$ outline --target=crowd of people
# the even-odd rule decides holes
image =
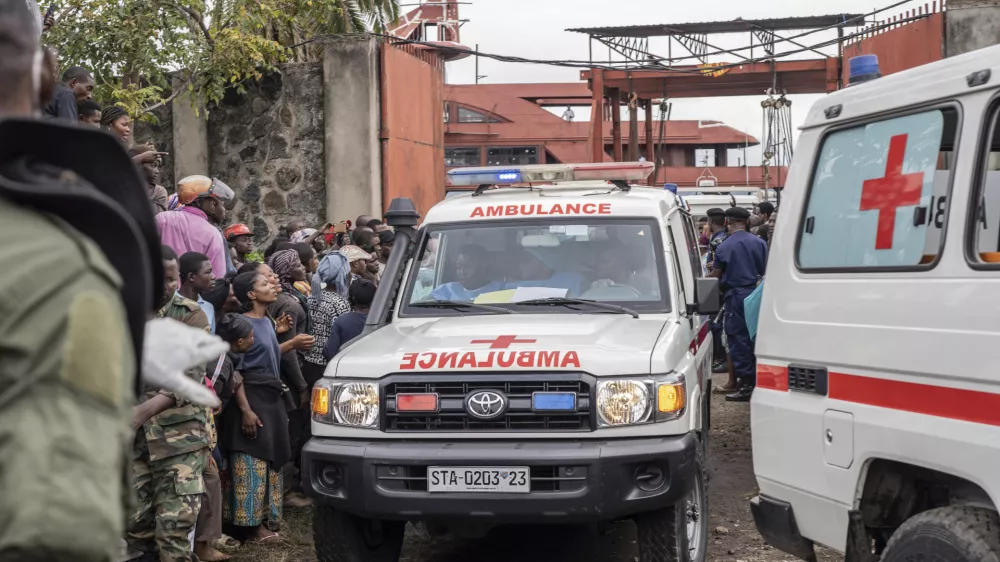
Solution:
[[[161,240],[165,287],[159,315],[214,333],[230,344],[229,353],[189,373],[217,393],[223,406],[211,412],[152,391],[136,409],[133,473],[139,503],[125,537],[130,549],[151,560],[191,560],[192,551],[202,561],[226,560],[240,541],[277,541],[284,507],[307,507],[310,503],[300,486],[298,461],[302,446],[309,438],[311,387],[322,377],[328,360],[361,332],[395,238],[392,230],[375,218],[360,215],[353,224],[306,226],[300,221],[291,221],[263,251],[255,251],[253,233],[245,224],[227,224],[225,204],[234,194],[221,180],[202,176],[190,176],[179,181],[169,210],[164,210],[158,190],[149,191]],[[155,167],[148,167],[148,181]]]
[[[298,461],[302,446],[310,437],[310,399],[312,386],[322,377],[328,361],[363,330],[368,311],[393,246],[394,232],[379,219],[364,215],[337,225],[329,223],[312,228],[297,219],[286,224],[266,248],[255,249],[253,232],[245,223],[227,224],[226,203],[233,200],[235,192],[219,179],[196,174],[182,179],[170,191],[159,183],[162,153],[150,144],[134,144],[129,113],[114,104],[102,109],[93,99],[94,80],[88,69],[72,67],[65,70],[42,117],[103,128],[119,140],[142,173],[162,246],[164,290],[157,315],[215,334],[229,344],[229,352],[187,374],[215,392],[223,405],[213,411],[193,404],[174,394],[150,389],[133,411],[132,481],[137,500],[124,538],[137,560],[210,561],[227,560],[242,541],[277,541],[284,507],[304,507],[310,504],[300,485]]]

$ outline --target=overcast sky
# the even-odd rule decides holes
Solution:
[[[760,0],[753,2],[742,0],[699,0],[690,2],[655,0],[471,0],[471,4],[460,5],[460,18],[469,20],[462,29],[462,43],[472,48],[478,43],[480,51],[536,59],[587,60],[589,55],[587,35],[564,31],[569,28],[648,24],[660,24],[789,17],[851,13],[865,13],[893,4],[898,0]],[[756,97],[685,98],[673,100],[672,119],[716,119],[761,138],[763,93]],[[579,69],[525,64],[514,64],[479,58],[479,73],[486,76],[480,83],[576,82],[579,76]],[[447,82],[454,84],[475,83],[475,58],[470,57],[447,65]],[[792,119],[796,127],[800,126],[810,107],[821,95],[793,95]],[[749,44],[749,34],[710,35],[708,41],[723,48],[733,48]],[[809,45],[836,37],[835,30],[802,37],[799,41]],[[924,4],[921,0],[879,14],[878,19],[891,17]],[[667,57],[666,39],[650,39],[650,52]],[[594,42],[594,59],[608,60],[607,48]],[[576,109],[577,119],[589,118],[589,109]],[[710,62],[737,62],[730,57],[711,57]],[[797,48],[786,43],[777,47],[779,53]],[[817,54],[807,53],[792,58],[816,58]],[[677,55],[684,51],[675,44],[672,54]],[[758,156],[750,155],[751,164],[757,164]],[[836,53],[835,47],[824,50],[832,55]]]

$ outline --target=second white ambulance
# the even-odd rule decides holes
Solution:
[[[848,562],[901,561],[994,562],[1000,559],[1000,371],[997,356],[1000,343],[1000,47],[992,47],[851,87],[823,98],[811,109],[799,139],[783,197],[767,270],[758,330],[758,384],[752,400],[753,460],[761,494],[751,504],[758,528],[770,544],[804,559],[815,560],[815,544],[844,553]]]

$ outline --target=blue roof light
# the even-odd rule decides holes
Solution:
[[[881,76],[877,55],[869,54],[852,57],[849,60],[849,85],[853,85],[875,79]]]

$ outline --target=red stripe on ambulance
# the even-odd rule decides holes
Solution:
[[[557,203],[553,204],[532,204],[481,206],[474,208],[469,218],[480,217],[536,216],[595,215],[611,215],[611,203],[587,203],[583,204],[565,203]]]
[[[893,380],[834,372],[829,372],[828,377],[828,398],[895,410],[996,426],[1000,426],[1000,394]],[[788,367],[758,364],[757,373],[757,388],[788,392]]]

